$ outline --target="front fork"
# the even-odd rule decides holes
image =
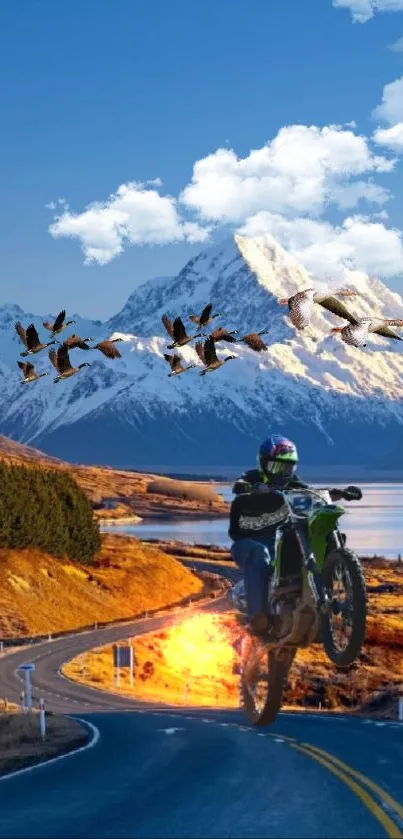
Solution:
[[[330,609],[332,605],[332,601],[328,596],[323,583],[323,579],[316,562],[314,554],[310,549],[305,533],[301,531],[297,528],[297,535],[300,541],[304,558],[303,562],[306,569],[308,583],[314,599],[317,610],[322,613],[327,613]],[[342,538],[338,531],[334,531],[334,537],[338,547],[342,547]]]

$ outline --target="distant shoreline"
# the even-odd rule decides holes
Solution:
[[[403,470],[369,470],[362,466],[350,466],[346,465],[340,466],[312,467],[301,465],[297,468],[302,479],[314,482],[322,482],[330,484],[337,484],[343,482],[352,483],[356,482],[367,483],[403,483]],[[244,463],[238,467],[234,466],[224,466],[212,467],[204,472],[200,472],[195,468],[190,466],[187,472],[186,467],[180,470],[167,466],[166,468],[146,466],[139,468],[124,466],[114,466],[108,468],[142,474],[150,474],[173,479],[203,483],[213,483],[224,484],[231,483],[243,472],[248,469],[253,468],[255,464],[251,461],[250,463]]]

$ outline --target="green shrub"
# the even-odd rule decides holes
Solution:
[[[100,538],[99,527],[93,516],[91,504],[84,492],[67,472],[4,464],[0,462],[0,548],[20,548],[35,547],[56,556],[66,556],[73,560],[89,563],[100,547]]]

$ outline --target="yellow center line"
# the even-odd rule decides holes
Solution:
[[[382,826],[390,839],[403,839],[403,834],[400,829],[369,794],[355,781],[345,772],[337,768],[332,759],[327,759],[320,755],[309,746],[305,746],[294,743],[290,743],[291,747],[317,761],[331,772],[350,788],[355,795],[359,798],[375,818]],[[382,790],[382,795],[385,799],[385,794]],[[352,771],[347,766],[348,772]]]
[[[346,771],[350,775],[358,779],[362,784],[366,786],[374,792],[398,814],[403,821],[403,806],[377,784],[366,776],[351,767],[335,756],[319,748],[306,743],[302,743],[306,748],[326,757],[326,758]]]

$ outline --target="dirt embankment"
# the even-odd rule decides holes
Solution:
[[[299,651],[291,671],[289,683],[284,698],[284,707],[372,713],[397,718],[397,698],[403,678],[403,566],[383,561],[364,560],[369,602],[366,642],[359,660],[347,670],[338,669],[327,658],[320,644]],[[241,631],[232,612],[223,615],[205,614],[183,616],[172,629],[137,638],[135,644],[137,664],[134,686],[130,687],[128,676],[122,671],[120,691],[132,696],[184,705],[238,707],[237,649]],[[113,689],[112,653],[110,648],[101,648],[86,654],[84,678],[80,661],[71,661],[66,668],[66,673],[71,677],[99,688]]]
[[[180,602],[201,592],[204,584],[191,571],[156,547],[142,543],[137,539],[105,533],[102,537],[102,547],[92,565],[82,565],[43,554],[36,549],[14,550],[0,549],[0,637],[5,638],[77,629],[92,623],[130,618],[145,611]]]
[[[46,760],[59,754],[68,752],[83,745],[90,739],[91,733],[88,728],[77,721],[67,717],[56,715],[46,715],[46,733],[43,741],[40,736],[39,717],[38,712],[26,713],[12,711],[5,713],[0,713],[0,776]]]
[[[0,459],[10,463],[22,463],[38,467],[69,471],[85,492],[94,505],[94,513],[98,518],[111,521],[135,517],[144,518],[189,518],[224,517],[229,514],[229,504],[223,500],[213,483],[181,481],[149,474],[114,469],[102,466],[87,466],[70,464],[56,458],[50,458],[38,450],[15,442],[6,437],[0,435]]]

